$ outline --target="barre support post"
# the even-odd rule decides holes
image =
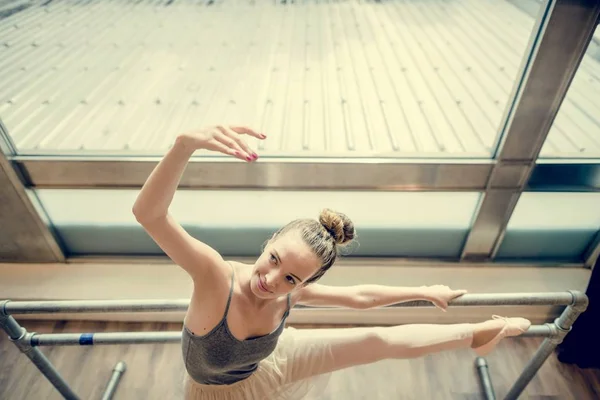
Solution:
[[[65,399],[72,400],[79,400],[79,398],[42,352],[40,349],[31,345],[30,339],[33,334],[27,332],[25,328],[20,325],[11,315],[5,312],[5,306],[9,301],[0,301],[0,326],[7,334],[10,341],[14,343],[21,353],[25,354],[50,382],[61,394]]]
[[[477,357],[475,362],[483,393],[485,400],[496,400],[495,394],[489,371],[487,361],[482,357]]]
[[[102,400],[112,400],[119,383],[122,376],[126,370],[126,364],[121,361],[113,368],[113,371],[102,397]]]
[[[560,316],[554,322],[553,327],[555,331],[555,336],[545,339],[525,368],[504,399],[509,400],[517,399],[534,376],[546,360],[553,352],[558,345],[563,341],[565,336],[571,331],[573,324],[580,314],[586,310],[589,302],[588,297],[583,293],[579,291],[569,291],[573,296],[573,300],[572,304],[567,306]]]
[[[13,316],[6,312],[6,305],[10,300],[0,300],[0,326],[7,334],[10,341],[14,343],[21,353],[25,354],[40,371],[65,399],[70,400],[79,400],[80,398],[72,389],[36,344],[32,342],[37,333],[29,332],[16,321]],[[112,400],[112,399],[122,376],[126,370],[126,364],[120,361],[113,369],[111,376],[103,393],[102,400]]]

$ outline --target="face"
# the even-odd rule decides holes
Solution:
[[[255,264],[250,282],[252,291],[257,297],[265,299],[280,297],[303,287],[303,283],[315,274],[320,267],[320,262],[317,257],[306,244],[297,232],[291,231],[270,242]]]

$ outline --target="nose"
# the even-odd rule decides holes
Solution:
[[[275,291],[276,287],[277,277],[276,278],[276,273],[270,273],[266,275],[265,276],[266,286],[269,291]]]

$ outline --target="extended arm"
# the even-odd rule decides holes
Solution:
[[[323,306],[344,307],[356,309],[368,309],[417,300],[429,301],[444,311],[449,301],[464,294],[466,290],[452,290],[446,286],[437,285],[433,286],[409,287],[399,287],[369,284],[341,287],[312,284],[301,289],[297,303],[313,306]]]
[[[430,300],[424,287],[419,287],[387,286],[371,284],[358,285],[357,287],[358,296],[364,304],[364,308],[373,308],[380,307],[417,300]]]

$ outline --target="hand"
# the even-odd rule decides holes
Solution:
[[[440,285],[435,285],[433,286],[427,286],[423,287],[424,294],[426,299],[445,312],[447,309],[449,301],[456,298],[461,296],[468,292],[465,290],[451,290],[448,286]]]
[[[255,161],[259,157],[240,136],[246,134],[261,139],[266,139],[265,135],[256,132],[250,128],[237,126],[220,126],[209,127],[183,134],[178,139],[183,141],[184,145],[193,149],[205,149],[220,152],[240,159],[249,162]]]

